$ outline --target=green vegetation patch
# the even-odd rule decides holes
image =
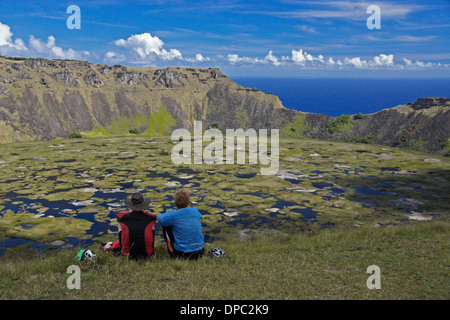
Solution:
[[[334,134],[340,134],[350,132],[354,126],[354,123],[350,121],[351,117],[350,115],[341,115],[327,125],[330,132]]]
[[[409,149],[420,152],[426,152],[426,146],[428,142],[424,140],[418,139],[410,139],[408,142],[408,149]]]
[[[348,142],[361,143],[368,144],[372,144],[373,140],[377,137],[373,135],[372,135],[370,136],[369,136],[362,138],[355,137],[347,139],[346,141]]]
[[[168,111],[166,107],[161,107],[158,112],[154,113],[149,117],[143,115],[139,115],[128,117],[122,117],[112,120],[111,124],[102,127],[102,126],[97,127],[87,132],[83,132],[83,134],[90,138],[103,137],[118,135],[125,135],[129,134],[134,135],[138,135],[142,133],[153,136],[168,134],[171,128],[176,125],[176,121]]]
[[[159,111],[151,116],[148,123],[148,127],[146,133],[150,135],[161,135],[168,132],[176,123],[176,121],[173,117],[168,111],[166,107],[161,107]]]
[[[129,130],[130,135],[131,134],[134,134],[139,135],[140,133],[140,132],[137,128],[133,128]]]
[[[149,119],[143,115],[135,115],[137,116],[124,117],[120,117],[111,121],[111,124],[104,127],[106,131],[112,135],[117,135],[128,134],[130,129],[135,128],[139,128],[143,126],[146,127],[148,123]]]
[[[100,126],[101,127],[97,127],[88,132],[84,132],[84,133],[86,136],[91,138],[105,136],[109,136],[111,135],[104,127]]]
[[[75,139],[82,138],[84,137],[80,134],[78,133],[73,133],[69,135],[69,138]]]
[[[36,215],[28,213],[21,213],[5,212],[1,218],[0,216],[0,232],[4,237],[23,238],[41,242],[50,242],[56,240],[61,240],[70,237],[74,237],[81,238],[86,236],[86,231],[90,229],[92,223],[84,219],[79,219],[71,217],[60,217],[56,218],[48,217],[37,217]]]
[[[360,113],[357,114],[352,117],[356,120],[362,119],[366,116],[364,114]]]
[[[308,124],[305,122],[306,116],[305,114],[297,114],[294,118],[294,120],[282,128],[280,133],[281,137],[288,138],[302,138],[305,131],[307,131],[309,128]]]

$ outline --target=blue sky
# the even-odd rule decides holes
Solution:
[[[173,66],[196,67],[218,67],[229,76],[250,75],[259,76],[330,77],[365,76],[374,77],[450,77],[450,1],[439,0],[423,1],[331,1],[327,0],[309,1],[298,0],[268,1],[237,0],[193,1],[174,0],[138,1],[100,0],[82,1],[7,1],[0,1],[0,55],[13,56],[80,59],[96,63],[159,67]],[[69,5],[77,5],[80,9],[81,29],[68,29],[66,23],[71,14],[66,12]],[[377,5],[380,10],[380,29],[368,29],[367,20],[373,13],[366,10],[371,5]]]

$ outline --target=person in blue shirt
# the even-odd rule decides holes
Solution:
[[[183,190],[176,192],[174,199],[177,210],[172,210],[157,216],[157,222],[161,225],[164,238],[166,242],[169,254],[173,258],[198,259],[204,255],[204,240],[202,230],[202,226],[200,221],[201,217],[201,213],[195,208],[189,206],[189,196],[187,192]]]

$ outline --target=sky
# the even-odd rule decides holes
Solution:
[[[450,1],[439,0],[421,1],[338,1],[320,0],[316,1],[290,0],[277,1],[229,0],[201,1],[174,0],[134,1],[104,0],[78,1],[22,1],[0,0],[0,55],[85,60],[93,63],[156,67],[180,66],[185,67],[217,67],[230,76],[303,77],[383,77],[434,78],[450,77]],[[77,6],[78,10],[69,9],[73,5]]]

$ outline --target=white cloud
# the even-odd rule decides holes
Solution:
[[[263,60],[256,58],[244,57],[240,57],[236,54],[228,54],[227,58],[228,62],[233,63],[231,64],[240,63],[248,63],[252,64],[261,63]]]
[[[381,54],[379,55],[374,57],[370,60],[369,61],[365,60],[363,60],[359,57],[348,58],[344,58],[342,65],[353,66],[359,69],[364,69],[389,67],[393,67],[395,66],[394,59],[394,55],[392,54],[387,55],[385,54]]]
[[[345,57],[338,59],[331,56],[326,57],[321,54],[315,55],[309,53],[301,49],[297,50],[293,49],[290,56],[283,56],[279,58],[273,55],[273,51],[269,51],[264,59],[253,57],[241,57],[237,54],[227,54],[226,61],[231,64],[241,64],[264,65],[271,64],[278,67],[295,66],[299,68],[312,69],[341,70],[349,70],[353,69],[366,70],[388,69],[395,70],[430,68],[450,68],[449,64],[434,63],[430,62],[414,61],[404,58],[403,61],[395,62],[393,54],[380,54],[368,59],[359,57]],[[221,59],[226,58],[217,56]]]
[[[180,51],[176,49],[171,49],[168,51],[165,49],[163,49],[164,43],[159,37],[153,36],[149,33],[144,33],[140,34],[132,35],[126,40],[120,39],[113,42],[117,46],[126,48],[136,52],[140,59],[145,60],[148,58],[152,58],[156,56],[164,60],[183,59]]]
[[[269,51],[269,52],[264,59],[245,57],[240,57],[236,54],[228,54],[227,59],[227,61],[231,63],[232,64],[239,63],[260,64],[272,64],[276,66],[279,66],[283,63],[281,63],[279,58],[273,55],[273,51]]]
[[[66,50],[56,45],[56,40],[54,36],[50,36],[47,38],[47,42],[45,42],[40,39],[36,38],[31,34],[29,41],[29,50],[35,55],[42,57],[54,58],[79,60],[88,58],[91,54],[87,51],[77,51],[70,48]]]
[[[208,57],[204,57],[202,54],[198,53],[195,56],[195,58],[186,58],[182,60],[195,64],[196,63],[198,63],[211,61],[212,60]]]
[[[274,56],[272,51],[269,51],[268,55],[265,57],[264,61],[269,62],[276,66],[278,66],[282,64],[280,63],[278,58],[275,56]]]
[[[367,61],[359,59],[361,58],[359,57],[348,58],[346,57],[343,62],[344,65],[352,65],[357,68],[359,69],[363,69],[367,68],[368,64]]]
[[[70,59],[85,59],[91,56],[89,51],[77,51],[70,48],[66,50],[56,45],[56,40],[54,36],[48,36],[46,43],[30,34],[28,48],[22,39],[18,38],[13,41],[12,38],[13,34],[10,30],[10,26],[0,23],[0,54],[7,55],[16,56],[39,57],[51,58]]]
[[[303,32],[317,34],[318,32],[314,27],[306,25],[300,25],[296,26],[297,29]]]
[[[405,65],[406,66],[414,69],[419,68],[429,68],[434,66],[437,65],[430,62],[424,63],[426,62],[419,61],[417,60],[413,61],[406,58],[403,58],[403,61]],[[446,67],[448,67],[447,63],[445,66]]]
[[[213,63],[233,65],[257,65],[266,66],[270,65],[279,68],[301,68],[334,70],[349,69],[369,70],[380,69],[405,70],[436,69],[450,69],[450,64],[413,60],[412,58],[428,59],[424,56],[411,54],[407,57],[397,57],[396,62],[393,54],[387,54],[381,53],[372,57],[334,57],[308,53],[303,48],[291,50],[290,55],[277,57],[271,49],[265,57],[240,56],[236,53],[218,55],[211,59],[197,52],[193,58],[183,58],[182,53],[177,49],[166,50],[161,39],[148,33],[130,35],[127,39],[118,39],[112,43],[119,48],[105,52],[102,61],[114,64],[126,61],[136,64],[160,63],[173,64],[173,59],[189,65],[209,66]],[[28,45],[20,38],[14,39],[10,27],[0,22],[0,54],[10,56],[41,57],[47,58],[76,59],[98,58],[98,53],[80,50],[65,49],[57,45],[55,37],[50,35],[45,41],[30,35]],[[414,38],[404,38],[403,41],[418,40]]]
[[[299,49],[301,50],[292,50],[292,60],[293,60],[295,64],[299,65],[303,65],[304,66],[306,62],[306,56],[303,52],[303,49]]]
[[[169,49],[171,50],[167,52],[167,51],[163,49],[162,52],[161,56],[163,60],[172,60],[176,58],[178,59],[182,59],[182,55],[180,51],[176,49]]]
[[[26,51],[27,49],[25,44],[22,39],[16,39],[13,43],[12,38],[13,34],[11,31],[9,26],[4,24],[3,25],[0,21],[0,53],[5,54],[9,54],[10,52],[21,51]]]
[[[310,19],[314,18],[335,19],[342,19],[363,20],[367,19],[366,8],[374,3],[364,1],[305,1],[303,0],[294,2],[300,6],[308,5],[313,7],[306,9],[299,8],[287,11],[251,11],[246,13],[262,14],[285,18]],[[397,4],[390,1],[377,2],[376,4],[381,8],[383,18],[401,19],[412,13],[427,9],[428,6],[403,3]],[[308,31],[306,26],[305,31]]]
[[[197,55],[196,53],[196,57],[195,60],[201,62],[201,61],[205,61],[205,59],[202,55],[198,53]],[[208,59],[209,61],[209,58]]]
[[[383,66],[390,67],[394,66],[394,58],[393,54],[386,55],[384,54],[380,54],[379,56],[375,56],[369,63],[369,65],[378,67]]]
[[[429,41],[436,38],[436,36],[415,36],[404,35],[400,36],[397,36],[392,39],[396,41],[411,42],[418,42]]]
[[[434,63],[430,62],[414,61],[404,58],[403,61],[395,62],[393,54],[380,54],[368,59],[359,57],[345,57],[338,59],[331,56],[325,57],[321,54],[316,56],[307,52],[302,49],[297,50],[293,49],[290,56],[282,56],[281,59],[273,55],[272,50],[264,59],[251,57],[241,57],[237,54],[228,54],[226,60],[231,64],[272,64],[275,66],[296,66],[300,68],[336,70],[349,69],[369,70],[382,69],[391,69],[396,70],[427,68],[448,68],[449,64]]]
[[[151,53],[161,54],[161,49],[164,43],[157,37],[152,37],[150,33],[139,34],[130,36],[127,40],[121,39],[114,41],[115,45],[131,49],[135,51],[141,58],[145,58],[147,56]]]
[[[10,30],[10,28],[8,25],[2,24],[0,21],[0,46],[8,46],[10,45],[12,41],[11,39],[13,34],[12,33]]]
[[[125,55],[116,53],[117,52],[111,51],[107,51],[105,54],[105,56],[104,61],[110,63],[117,64],[117,63],[125,61],[126,59]]]
[[[228,54],[227,58],[229,62],[234,63],[239,62],[240,60],[239,56],[236,54]]]
[[[313,56],[302,49],[298,50],[293,49],[291,52],[291,59],[295,64],[300,66],[304,66],[307,64],[313,64],[317,62],[320,64],[324,64],[324,58],[321,54],[316,57]],[[287,57],[285,57],[286,60],[290,59]]]

